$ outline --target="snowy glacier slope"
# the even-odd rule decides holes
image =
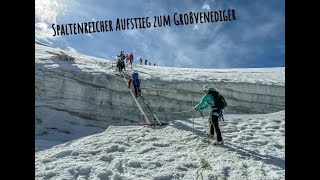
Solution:
[[[98,121],[104,127],[114,123],[129,124],[141,121],[141,116],[127,88],[126,83],[119,73],[115,71],[114,65],[111,60],[106,60],[44,46],[35,44],[35,74],[36,84],[35,88],[36,102],[36,108],[41,107],[45,107],[59,111],[63,111],[78,117]],[[130,74],[134,70],[139,72],[142,80],[142,94],[151,108],[165,122],[167,117],[174,118],[186,117],[185,114],[173,114],[167,113],[187,110],[191,108],[193,98],[195,103],[199,102],[203,95],[202,88],[204,84],[209,84],[216,87],[226,98],[229,104],[226,113],[268,113],[284,110],[285,91],[284,74],[284,68],[262,68],[240,69],[201,69],[175,68],[139,65],[134,64],[133,68],[127,68],[126,74]],[[45,51],[57,52],[61,51],[67,53],[75,58],[74,63],[62,60]]]
[[[45,46],[35,43],[35,99],[36,117],[35,121],[36,131],[36,150],[46,149],[55,145],[85,136],[103,131],[111,125],[136,125],[144,121],[127,88],[123,78],[115,70],[114,61],[98,58]],[[208,84],[215,86],[226,98],[229,104],[226,110],[227,114],[269,113],[284,110],[284,68],[261,68],[239,69],[200,69],[147,66],[134,64],[132,68],[127,68],[126,74],[130,74],[134,70],[139,72],[142,80],[142,94],[149,105],[160,120],[164,122],[169,122],[176,119],[186,119],[191,117],[191,113],[171,113],[189,110],[192,106],[192,100],[198,103],[203,95],[202,86]],[[75,58],[74,62],[60,59],[47,51],[58,53],[63,52]]]
[[[208,180],[219,179],[228,179],[233,180],[244,179],[255,180],[284,179],[285,173],[285,126],[284,111],[269,114],[243,115],[229,114],[225,116],[225,121],[220,122],[222,134],[226,145],[216,146],[205,143],[201,139],[206,131],[203,118],[194,118],[194,131],[192,119],[178,120],[172,121],[169,126],[159,129],[153,129],[141,126],[110,126],[106,131],[61,144],[50,149],[37,152],[35,158],[35,179],[121,179],[125,180],[150,179],[178,179],[191,180],[197,177],[197,170],[201,168],[201,159],[206,160],[212,169],[204,169],[202,173],[204,179]]]

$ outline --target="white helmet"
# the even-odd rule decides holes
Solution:
[[[209,86],[207,84],[203,86],[203,91],[206,93],[210,92],[209,91]]]

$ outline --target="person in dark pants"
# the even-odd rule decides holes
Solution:
[[[121,72],[122,72],[122,69],[126,70],[125,67],[125,56],[122,50],[118,56],[117,54],[117,59],[118,57],[116,68],[118,68],[118,71]]]
[[[196,105],[193,109],[195,111],[201,110],[206,108],[210,107],[211,111],[209,119],[209,123],[210,131],[208,135],[208,137],[212,138],[214,135],[214,131],[216,132],[217,136],[217,140],[214,144],[224,144],[219,126],[219,118],[222,114],[222,110],[220,109],[215,108],[215,101],[212,95],[211,96],[212,92],[216,92],[216,89],[207,85],[206,84],[203,88],[205,95],[202,99],[200,103]]]
[[[214,136],[214,130],[216,131],[217,135],[217,141],[219,142],[223,141],[221,134],[221,132],[219,126],[219,118],[222,112],[216,109],[214,110],[212,110],[210,114],[209,120],[210,130],[210,134],[207,134],[209,138],[215,137]]]
[[[141,96],[141,91],[140,87],[141,81],[139,77],[139,74],[136,72],[134,72],[128,81],[128,86],[129,90],[131,86],[131,81],[134,87],[135,93],[135,97],[138,98],[136,97]]]

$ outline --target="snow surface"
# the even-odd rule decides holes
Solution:
[[[36,152],[35,159],[35,179],[121,179],[125,180],[150,179],[156,180],[165,179],[195,179],[197,175],[197,170],[201,168],[200,163],[201,158],[205,159],[211,166],[213,170],[202,170],[204,179],[276,179],[284,179],[285,173],[285,112],[281,111],[276,113],[251,115],[225,115],[225,121],[220,122],[221,130],[226,145],[215,146],[202,141],[201,139],[206,131],[205,120],[201,118],[194,118],[194,135],[192,119],[172,121],[169,126],[158,129],[153,129],[141,126],[111,126],[104,132],[88,136],[62,144],[46,150]]]
[[[220,82],[237,82],[242,83],[242,82],[258,84],[275,85],[284,85],[285,75],[285,67],[259,68],[239,68],[217,69],[212,68],[208,69],[186,68],[164,67],[160,66],[140,65],[137,60],[134,60],[133,69],[127,67],[127,71],[131,72],[134,70],[140,72],[140,77],[147,79],[151,78],[156,79],[161,79],[164,81],[208,81],[208,80]],[[45,53],[45,51],[49,51],[58,53],[61,51],[76,58],[76,66],[78,71],[97,73],[105,73],[117,75],[119,74],[113,69],[105,68],[115,62],[115,60],[109,60],[101,58],[89,56],[69,51],[62,50],[58,48],[53,48],[35,44],[36,51],[35,52],[36,64],[43,64],[49,66],[51,61],[51,68],[53,69],[61,67],[62,68],[70,68],[67,63],[55,65],[54,61],[50,60],[51,54]]]
[[[225,114],[225,121],[220,122],[222,134],[226,145],[218,146],[209,145],[201,140],[206,132],[207,125],[198,113],[194,121],[194,135],[192,119],[188,118],[172,119],[165,119],[171,125],[157,129],[130,125],[121,120],[108,120],[107,117],[122,117],[108,112],[106,104],[112,102],[114,106],[124,105],[121,100],[128,98],[118,98],[118,94],[123,94],[123,81],[112,81],[112,90],[103,92],[100,88],[96,93],[96,86],[109,88],[110,83],[110,77],[119,78],[118,72],[111,69],[113,61],[61,50],[69,55],[75,57],[75,64],[53,58],[46,51],[59,52],[60,49],[35,44],[36,80],[36,117],[35,122],[36,130],[35,175],[36,179],[133,179],[148,179],[153,180],[176,179],[196,179],[201,158],[205,159],[210,165],[213,170],[203,170],[203,179],[284,179],[285,169],[285,111],[261,114],[246,114],[240,109],[241,114]],[[154,99],[156,103],[150,101],[150,105],[160,105],[167,106],[170,111],[180,111],[190,107],[190,103],[171,106],[174,102],[188,98],[189,102],[194,95],[196,103],[203,95],[201,88],[204,83],[219,85],[218,90],[224,91],[231,106],[237,107],[246,104],[246,108],[257,110],[270,106],[278,106],[273,110],[284,109],[284,68],[217,69],[206,69],[174,68],[154,66],[147,66],[134,64],[133,69],[127,69],[128,74],[134,70],[138,71],[146,84],[160,89],[156,92],[143,87],[143,93],[150,99]],[[88,118],[87,114],[83,114],[91,111],[96,113],[97,117]],[[121,114],[132,116],[131,111],[122,110]],[[95,106],[95,101],[107,103]],[[184,89],[188,90],[189,96],[181,96],[186,93]],[[164,98],[169,102],[159,102]],[[188,117],[193,117],[188,113]]]

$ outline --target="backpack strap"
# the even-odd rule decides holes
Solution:
[[[212,93],[211,92],[213,91],[209,91],[208,93],[211,97],[214,102],[215,102],[216,104],[215,99]],[[211,104],[208,100],[207,103],[211,105],[211,109],[215,108],[218,109],[214,106],[216,105]]]

